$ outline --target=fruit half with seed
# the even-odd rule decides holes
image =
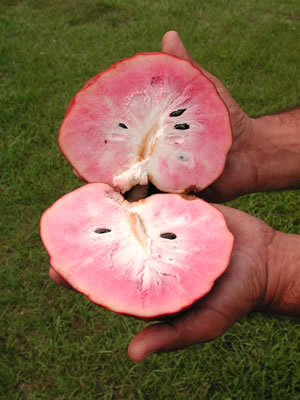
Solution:
[[[199,191],[215,181],[223,170],[227,154],[232,144],[231,125],[227,108],[219,96],[213,83],[198,69],[189,62],[164,53],[142,53],[120,61],[93,78],[78,92],[69,105],[59,133],[59,145],[62,151],[79,175],[89,182],[105,182],[123,193],[138,184],[145,185],[149,180],[161,191],[176,193]]]
[[[222,214],[214,207],[195,197],[176,194],[157,194],[136,202],[127,202],[121,195],[106,184],[98,183],[90,183],[62,197],[43,214],[41,221],[41,237],[50,257],[50,265],[74,288],[90,298],[94,302],[116,312],[131,315],[145,319],[152,319],[179,312],[188,307],[210,291],[214,282],[225,270],[229,262],[233,243],[233,238],[226,225]]]

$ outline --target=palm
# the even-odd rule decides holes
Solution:
[[[261,221],[240,211],[223,206],[217,206],[224,215],[228,226],[235,238],[234,246],[230,264],[226,272],[219,278],[210,294],[196,304],[192,309],[168,322],[148,326],[134,338],[129,347],[129,357],[134,361],[139,361],[154,351],[171,351],[189,346],[193,344],[214,339],[219,336],[237,320],[260,306],[264,299],[267,278],[266,267],[266,253],[273,236],[273,229]]]
[[[189,61],[198,68],[214,83],[219,94],[228,108],[232,125],[233,141],[232,147],[228,155],[226,165],[222,174],[215,183],[200,193],[204,198],[210,201],[219,202],[228,201],[240,195],[254,191],[256,184],[257,175],[254,160],[254,155],[251,149],[252,119],[247,116],[241,109],[220,81],[194,61],[185,48],[176,32],[170,31],[165,34],[162,40],[162,51],[179,57]]]

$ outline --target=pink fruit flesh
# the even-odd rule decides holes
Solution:
[[[84,186],[62,197],[43,214],[41,221],[41,237],[50,257],[51,266],[77,290],[89,297],[94,302],[116,312],[132,315],[142,318],[151,319],[181,311],[209,292],[214,282],[225,270],[228,264],[234,239],[226,226],[223,215],[214,207],[195,197],[187,197],[176,194],[157,194],[134,203],[130,203],[106,184],[92,183]]]
[[[219,96],[213,83],[189,62],[163,53],[142,53],[118,62],[89,81],[73,99],[69,106],[59,134],[59,145],[62,151],[79,175],[89,182],[105,182],[123,193],[138,184],[145,185],[150,180],[156,187],[165,192],[182,193],[190,189],[201,190],[218,178],[224,167],[226,157],[232,143],[231,127],[228,110]]]

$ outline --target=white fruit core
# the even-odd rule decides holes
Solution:
[[[114,186],[122,188],[122,192],[126,192],[132,187],[136,185],[146,185],[148,182],[148,165],[149,157],[142,161],[136,162],[130,166],[130,168],[124,171],[120,174],[114,177],[113,182]]]
[[[193,138],[193,134],[196,130],[198,134],[208,131],[205,125],[198,122],[190,122],[195,108],[190,101],[187,110],[186,102],[191,99],[185,94],[189,87],[185,88],[185,90],[174,98],[174,93],[172,95],[171,84],[161,83],[162,87],[152,86],[148,86],[149,93],[135,93],[124,103],[129,104],[126,118],[126,130],[118,126],[119,130],[114,129],[108,134],[107,139],[122,141],[129,140],[134,143],[136,156],[133,163],[120,173],[114,177],[113,182],[114,186],[119,187],[123,193],[138,184],[143,185],[147,184],[149,175],[153,173],[153,166],[158,158],[168,154],[173,163],[190,168],[195,166],[193,155],[186,149],[181,149],[178,153],[178,145],[183,145],[189,143]],[[180,116],[171,118],[170,114],[179,109],[184,110]],[[176,126],[186,127],[184,129],[177,129]]]
[[[185,269],[186,265],[180,261],[188,255],[184,246],[179,246],[176,240],[170,240],[160,237],[163,232],[160,219],[153,221],[153,216],[150,216],[146,206],[144,202],[134,203],[130,203],[125,200],[121,203],[124,211],[124,216],[120,221],[119,225],[115,227],[113,235],[107,234],[106,239],[103,234],[103,240],[109,240],[109,236],[114,242],[118,237],[120,241],[126,243],[126,247],[122,248],[118,247],[112,253],[110,260],[112,265],[117,263],[115,258],[120,258],[120,250],[122,255],[121,257],[125,268],[119,272],[125,277],[129,275],[131,280],[136,282],[136,288],[139,292],[150,290],[152,286],[154,291],[160,290],[163,280],[169,278],[174,279],[180,285],[180,279],[174,267],[180,270]],[[177,229],[182,222],[182,214],[172,219],[171,226]],[[168,222],[166,229],[171,229]]]

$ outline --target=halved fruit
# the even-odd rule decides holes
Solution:
[[[138,184],[143,185],[150,181],[163,192],[181,193],[202,190],[218,178],[224,168],[226,157],[232,143],[231,125],[227,108],[219,96],[213,83],[188,61],[163,53],[142,53],[120,61],[93,78],[78,92],[69,105],[59,133],[59,145],[62,151],[79,175],[88,182],[104,182],[123,193]]]
[[[43,214],[41,221],[41,237],[50,257],[50,263],[55,270],[59,274],[77,290],[89,297],[92,301],[113,311],[147,319],[176,313],[190,306],[210,291],[214,282],[225,270],[229,262],[233,243],[233,236],[228,230],[223,216],[217,209],[198,198],[175,194],[157,194],[137,202],[127,202],[123,197],[106,184],[92,183],[84,186],[62,197]]]

